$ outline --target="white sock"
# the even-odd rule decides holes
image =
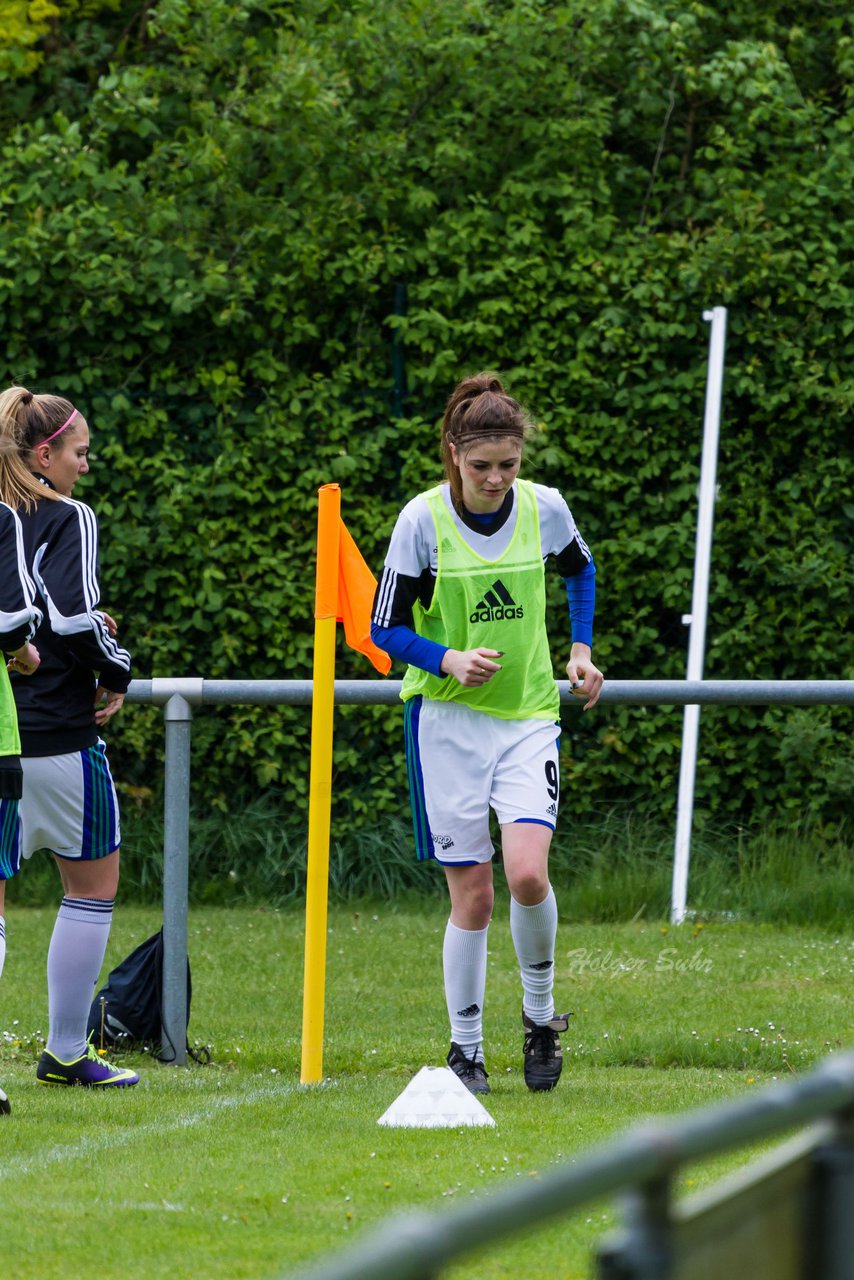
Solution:
[[[4,917],[0,914],[0,975],[2,975],[6,953],[6,942],[5,921]]]
[[[60,905],[49,948],[47,963],[49,1022],[48,1051],[62,1062],[70,1062],[82,1056],[86,1050],[88,1017],[109,936],[114,900],[65,897]]]
[[[459,1045],[469,1060],[483,1061],[482,1044],[483,1034],[482,1025],[486,975],[488,926],[481,930],[469,931],[458,928],[449,920],[446,929],[443,948],[443,962],[445,993],[450,1022],[451,1040]]]
[[[553,890],[550,885],[547,896],[541,903],[531,906],[522,905],[511,897],[510,912],[511,934],[519,963],[523,990],[523,1011],[536,1025],[542,1025],[552,1020],[555,1015],[553,992],[554,978],[554,957],[558,918],[557,905]]]

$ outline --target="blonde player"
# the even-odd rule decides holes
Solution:
[[[36,604],[43,616],[35,637],[42,665],[27,681],[12,675],[22,747],[23,795],[20,805],[22,852],[25,858],[41,848],[53,851],[64,890],[48,952],[49,1031],[47,1045],[37,1067],[37,1079],[43,1085],[112,1088],[137,1084],[137,1074],[104,1061],[87,1042],[87,1018],[109,935],[119,875],[119,814],[115,790],[100,730],[122,705],[130,679],[130,654],[115,641],[116,623],[99,608],[97,519],[89,507],[71,497],[78,478],[88,471],[89,427],[81,412],[65,398],[12,386],[0,396],[0,441],[15,445],[24,468],[35,481],[34,490],[17,501],[26,563],[36,587]]]

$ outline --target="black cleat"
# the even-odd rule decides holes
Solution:
[[[532,1091],[544,1091],[553,1089],[558,1083],[562,1068],[562,1051],[558,1033],[567,1030],[570,1014],[558,1015],[545,1025],[538,1025],[532,1022],[523,1011],[522,1018],[526,1034],[523,1046],[525,1083]]]
[[[0,1088],[0,1115],[5,1114],[9,1114],[11,1111],[11,1107],[7,1097],[2,1088]]]
[[[468,1090],[474,1094],[487,1094],[491,1091],[487,1081],[488,1075],[482,1062],[467,1058],[458,1043],[452,1042],[447,1058],[447,1063],[450,1068],[462,1081]]]

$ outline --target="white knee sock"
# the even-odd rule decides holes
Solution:
[[[5,921],[4,917],[0,914],[0,975],[2,975],[6,953],[6,942]]]
[[[531,906],[522,905],[511,897],[510,912],[511,934],[519,963],[523,990],[523,1011],[535,1024],[543,1025],[555,1017],[553,991],[554,979],[554,956],[558,917],[555,895],[550,885],[547,896],[541,903]]]
[[[109,936],[114,900],[65,897],[60,905],[49,948],[47,963],[49,1022],[48,1050],[61,1061],[68,1062],[80,1057],[86,1051],[87,1021]]]
[[[468,1058],[483,1061],[482,1046],[483,1031],[482,1025],[486,975],[488,926],[481,930],[469,931],[458,928],[449,920],[446,928],[443,949],[444,984],[451,1031],[451,1040],[457,1043]]]

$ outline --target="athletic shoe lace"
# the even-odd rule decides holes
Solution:
[[[523,1046],[523,1052],[532,1056],[538,1061],[545,1064],[552,1061],[555,1055],[555,1043],[556,1033],[550,1026],[535,1026],[526,1036]]]
[[[90,1038],[87,1044],[87,1049],[86,1058],[112,1070],[119,1070],[113,1064],[108,1061],[104,1054],[96,1049]]]
[[[486,1079],[488,1075],[482,1062],[466,1057],[462,1051],[458,1049],[449,1063],[457,1075],[464,1080],[473,1080]]]

